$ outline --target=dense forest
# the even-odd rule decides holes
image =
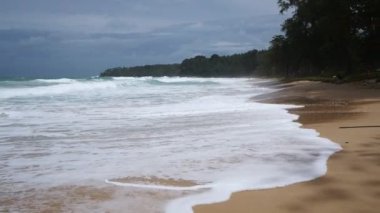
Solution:
[[[289,12],[293,15],[282,24],[283,34],[274,36],[270,43],[270,47],[266,50],[253,50],[246,53],[224,56],[212,55],[211,57],[199,56],[184,60],[181,64],[165,65],[155,65],[126,68],[115,68],[107,70],[100,75],[103,76],[175,76],[226,77],[235,77],[251,75],[295,77],[308,76],[330,76],[334,75],[345,76],[360,74],[374,73],[380,69],[380,0],[315,0],[311,1],[299,0],[277,0],[281,13]]]
[[[379,68],[380,56],[380,0],[315,0],[311,1],[299,0],[279,0],[278,3],[281,13],[292,11],[292,16],[283,23],[282,28],[284,35],[277,35],[273,37],[268,53],[269,61],[262,67],[268,72],[288,76],[313,76],[335,74],[339,74],[345,76],[364,71],[366,72],[373,71]]]
[[[154,76],[178,76],[179,74],[179,65],[177,64],[169,64],[165,65],[150,65],[131,67],[118,67],[105,70],[100,76],[102,77],[111,76],[118,77],[122,76],[129,77],[133,76],[133,77]]]

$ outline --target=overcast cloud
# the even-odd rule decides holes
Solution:
[[[182,59],[196,55],[227,54],[243,52],[254,48],[259,49],[266,48],[273,35],[280,32],[280,26],[285,17],[279,15],[276,0],[227,0],[88,0],[2,0],[0,10],[0,77],[83,77],[96,75],[106,68],[118,66],[131,66],[147,64],[181,62]]]

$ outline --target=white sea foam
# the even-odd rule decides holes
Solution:
[[[50,83],[58,83],[56,84],[63,83],[72,83],[77,81],[73,79],[63,78],[59,78],[61,79],[38,79],[34,80],[37,82]]]
[[[118,87],[118,84],[110,81],[102,81],[100,80],[92,82],[93,81],[81,81],[68,79],[50,80],[40,80],[36,80],[37,82],[46,83],[51,83],[49,84],[44,84],[38,85],[38,84],[33,87],[25,88],[24,86],[22,87],[0,88],[0,99],[8,98],[27,97],[37,96],[41,97],[46,96],[69,95],[77,95],[81,92],[95,92],[101,90],[113,89]]]
[[[319,137],[317,131],[300,128],[300,124],[293,122],[298,116],[287,113],[287,109],[297,106],[256,103],[248,100],[252,96],[274,91],[258,85],[266,80],[257,79],[181,78],[161,78],[143,77],[145,78],[67,79],[35,80],[24,82],[0,83],[0,157],[4,166],[0,165],[0,176],[5,180],[0,184],[1,188],[12,190],[26,190],[37,186],[44,187],[66,184],[72,185],[94,181],[107,183],[125,190],[136,189],[166,191],[191,191],[192,195],[183,197],[179,194],[175,200],[167,201],[166,212],[191,212],[192,205],[226,200],[233,192],[248,189],[259,189],[276,187],[313,179],[326,173],[326,161],[331,154],[340,149],[338,145]],[[146,177],[155,176],[163,178],[190,180],[196,183],[208,183],[192,186],[174,186],[110,181],[121,177]],[[128,197],[130,203],[137,203],[136,198]]]
[[[167,190],[174,191],[194,191],[204,189],[209,189],[213,188],[214,185],[204,185],[186,186],[170,186],[166,185],[148,184],[141,184],[127,183],[119,182],[115,181],[105,180],[106,183],[111,184],[118,186],[129,187],[145,189]]]

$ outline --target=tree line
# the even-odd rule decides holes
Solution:
[[[160,77],[161,76],[184,76],[207,77],[238,77],[252,75],[254,72],[258,64],[257,57],[259,51],[253,50],[248,52],[240,54],[236,54],[229,56],[220,56],[215,54],[210,57],[200,56],[196,56],[192,58],[186,59],[180,64],[156,65],[151,65],[131,67],[120,67],[108,69],[101,73],[100,77],[115,76],[131,76],[135,77],[150,76]]]
[[[281,13],[288,12],[292,13],[291,17],[285,20],[282,26],[283,34],[274,36],[267,50],[253,50],[245,53],[226,56],[212,55],[211,57],[199,56],[184,60],[181,64],[165,65],[155,65],[125,68],[115,68],[107,70],[100,76],[175,76],[224,77],[235,77],[252,75],[293,77],[308,76],[327,76],[338,75],[345,76],[376,71],[380,66],[380,0],[277,0]]]
[[[106,70],[100,74],[100,77],[107,77],[111,76],[116,77],[133,77],[154,76],[178,76],[179,74],[179,64],[160,64],[158,65],[147,65],[143,66],[127,67],[121,67],[111,68]]]

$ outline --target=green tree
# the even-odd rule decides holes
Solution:
[[[282,29],[285,36],[275,36],[271,43],[271,51],[273,65],[277,69],[281,69],[288,76],[290,72],[297,75],[310,75],[321,74],[325,71],[343,72],[350,75],[354,70],[359,70],[363,64],[373,64],[378,58],[378,44],[379,0],[337,0],[333,1],[325,0],[279,0],[278,3],[281,13],[293,11],[293,15],[283,23]]]

